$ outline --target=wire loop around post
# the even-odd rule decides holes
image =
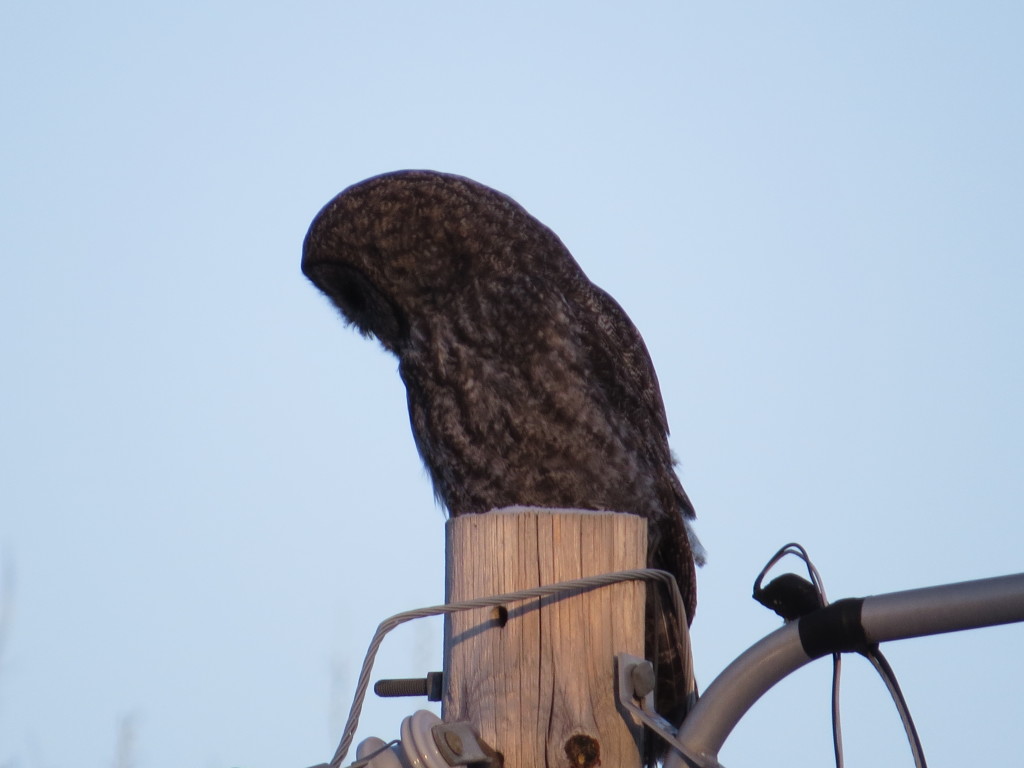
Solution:
[[[671,594],[673,607],[683,629],[682,637],[689,638],[681,593],[674,577],[668,572],[655,569],[634,569],[571,580],[514,592],[439,605],[403,612],[381,621],[369,645],[360,673],[353,702],[340,743],[330,763],[330,768],[339,768],[344,760],[354,738],[376,655],[385,636],[394,628],[408,621],[486,607],[498,607],[509,603],[592,590],[623,582],[632,581],[661,582]]]

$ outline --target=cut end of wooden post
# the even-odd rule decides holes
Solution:
[[[543,765],[570,768],[592,768],[598,765],[639,768],[641,762],[643,730],[620,713],[615,694],[615,654],[622,652],[644,656],[645,585],[641,582],[624,582],[584,592],[520,602],[497,609],[483,609],[454,614],[446,620],[444,720],[471,722],[484,742],[503,754],[505,768],[532,768]],[[646,566],[647,524],[641,517],[622,513],[516,507],[454,518],[447,523],[447,596],[449,602],[497,594]]]

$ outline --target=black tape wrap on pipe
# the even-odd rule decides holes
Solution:
[[[861,614],[864,598],[846,598],[799,618],[798,629],[801,643],[805,652],[811,659],[839,652],[864,651],[870,647],[861,622]]]

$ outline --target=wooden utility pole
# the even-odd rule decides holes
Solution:
[[[645,585],[640,582],[624,582],[586,592],[510,604],[505,610],[489,608],[452,614],[445,623],[443,720],[470,722],[484,742],[502,754],[505,768],[640,768],[643,743],[643,729],[621,714],[616,704],[614,654],[622,652],[644,656]],[[510,508],[489,513],[452,518],[446,526],[446,601],[451,602],[519,590],[616,571],[646,567],[647,522],[630,514],[532,508]]]

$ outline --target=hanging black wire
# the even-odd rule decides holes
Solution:
[[[787,622],[797,620],[803,616],[829,605],[822,579],[804,547],[797,543],[789,543],[778,550],[757,576],[753,589],[753,598],[773,610]],[[861,652],[872,664],[885,683],[900,715],[910,746],[916,768],[927,768],[920,738],[894,672],[876,645]],[[831,702],[833,743],[836,768],[843,768],[844,763],[840,711],[841,654],[835,653],[833,657],[833,673]],[[783,574],[765,585],[763,581],[769,570],[787,555],[796,556],[804,562],[808,572],[809,580],[792,573]]]

